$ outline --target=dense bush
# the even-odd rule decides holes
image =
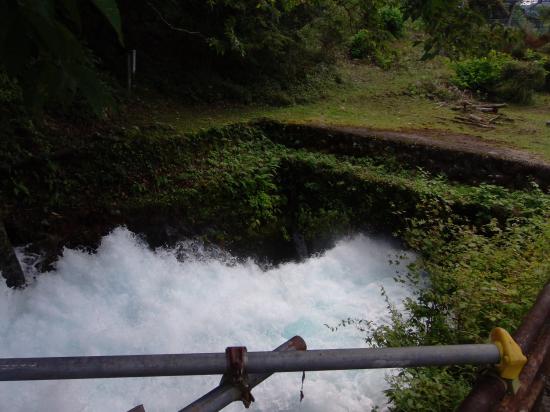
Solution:
[[[351,41],[350,50],[350,55],[352,58],[359,59],[365,58],[374,55],[377,49],[377,45],[372,32],[366,29],[362,29],[352,37]]]
[[[524,217],[508,218],[503,224],[488,215],[489,223],[475,228],[462,224],[455,225],[452,219],[445,219],[445,212],[433,210],[433,219],[411,220],[412,225],[404,237],[422,256],[413,269],[416,274],[411,277],[412,283],[427,286],[419,291],[416,299],[407,299],[405,311],[391,307],[391,320],[389,324],[372,328],[367,336],[369,341],[380,346],[404,346],[479,343],[485,342],[492,328],[499,326],[512,332],[518,327],[524,315],[532,305],[538,293],[548,280],[550,236],[549,214],[550,210],[550,198],[537,189],[530,192],[509,192],[499,187],[482,185],[473,197],[482,203],[495,203],[506,209],[525,212]],[[405,412],[443,412],[455,410],[475,378],[475,369],[470,366],[457,366],[448,368],[409,369],[389,379],[391,388],[387,393],[391,403],[390,410]],[[430,285],[423,284],[423,273],[430,273]],[[495,306],[495,295],[501,304]],[[492,205],[487,210],[497,210]]]
[[[171,2],[156,0],[137,3],[130,0],[119,0],[127,40],[139,49],[141,63],[140,70],[142,81],[166,93],[175,94],[187,100],[212,101],[223,99],[234,99],[249,103],[263,98],[266,90],[275,100],[281,104],[295,99],[289,91],[317,74],[319,66],[331,65],[340,54],[361,16],[352,14],[350,19],[338,2],[331,0],[308,2],[284,1],[226,0]],[[109,55],[108,49],[100,56],[111,65],[117,64],[117,55]]]
[[[525,55],[525,60],[527,60],[536,63],[546,71],[545,75],[545,79],[543,83],[536,89],[543,91],[550,92],[550,57],[543,53],[539,50],[535,51],[528,49]]]
[[[542,75],[544,79],[541,83],[540,79],[541,75],[540,70],[532,69],[538,72],[533,76],[536,77],[532,80],[536,81],[536,90],[550,92],[550,56],[547,56],[539,50],[536,51],[531,49],[527,49],[524,56],[523,60],[535,63],[543,69],[546,73]]]
[[[219,0],[178,2],[162,0],[139,2],[128,0],[47,0],[40,2],[1,2],[0,26],[7,28],[0,38],[0,68],[18,80],[28,105],[39,107],[49,103],[68,102],[76,95],[85,98],[98,113],[103,113],[104,106],[113,101],[97,70],[109,72],[124,82],[126,74],[125,49],[137,49],[140,85],[154,86],[162,91],[185,96],[192,100],[216,100],[234,97],[245,102],[255,98],[253,91],[265,87],[286,90],[315,73],[320,63],[331,63],[353,30],[348,24],[344,9],[335,0],[323,0],[316,2],[237,0]],[[352,15],[353,24],[361,20],[362,14]],[[125,45],[121,45],[123,29]]]
[[[546,72],[542,66],[536,62],[530,62],[512,61],[505,64],[502,70],[498,84],[495,90],[495,94],[505,100],[518,103],[526,104],[531,102],[535,90],[540,90],[545,86]]]
[[[21,100],[21,91],[16,82],[12,79],[4,72],[0,70],[0,105],[3,109],[7,105],[13,104]]]
[[[547,72],[544,67],[546,60],[536,60],[536,56],[527,51],[525,58],[532,57],[531,61],[522,61],[514,60],[511,56],[493,51],[488,56],[468,59],[458,62],[453,65],[455,72],[452,82],[462,89],[474,91],[484,97],[490,97],[523,104],[530,103],[535,91],[544,89]]]
[[[421,18],[423,25],[423,30],[428,36],[424,38],[424,59],[430,58],[440,54],[455,60],[472,56],[483,56],[493,49],[508,51],[511,44],[517,42],[515,38],[521,31],[516,28],[493,23],[495,18],[506,18],[508,13],[501,0],[472,0],[468,1],[458,0],[406,0],[404,4],[405,15],[414,19]]]
[[[472,58],[463,60],[454,64],[455,75],[452,80],[458,87],[486,94],[492,91],[496,86],[501,76],[503,68],[511,59],[508,55],[492,52],[488,56],[477,58]]]
[[[356,32],[351,38],[349,44],[349,54],[351,58],[368,60],[373,63],[383,68],[387,68],[395,61],[396,57],[395,51],[391,49],[389,42],[393,39],[400,37],[402,35],[404,24],[404,17],[399,6],[401,2],[386,2],[375,0],[371,0],[364,2],[357,2],[351,1],[351,3],[357,3],[355,13],[362,15],[360,21],[362,29]]]
[[[383,68],[388,68],[394,61],[396,57],[395,52],[389,48],[388,43],[389,33],[385,31],[373,31],[366,29],[362,29],[351,38],[350,45],[350,57],[356,59],[365,59]]]
[[[103,109],[113,101],[96,70],[94,56],[82,41],[84,20],[93,25],[96,32],[106,30],[113,39],[112,44],[119,46],[122,41],[122,37],[119,12],[114,0],[63,1],[55,0],[44,0],[39,2],[25,1],[1,1],[0,26],[3,32],[0,36],[0,70],[17,81],[27,106],[38,112],[48,101],[69,102],[76,96],[82,97],[97,114],[103,113]]]
[[[399,8],[395,7],[384,6],[380,9],[379,13],[381,22],[384,29],[396,37],[400,37],[403,31],[404,21],[402,12]]]
[[[429,368],[413,368],[402,370],[398,375],[388,378],[391,388],[386,393],[390,402],[390,411],[397,412],[418,412],[422,411],[437,412],[445,412],[453,410],[468,394],[471,388],[467,378],[468,374],[465,368],[437,367]]]

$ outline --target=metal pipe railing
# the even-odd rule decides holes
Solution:
[[[375,348],[316,350],[285,352],[247,352],[245,361],[247,373],[265,373],[334,370],[340,370],[411,367],[468,364],[494,364],[500,362],[500,352],[495,344],[474,344],[468,345],[434,346],[394,348]],[[193,354],[140,355],[128,356],[59,357],[45,358],[22,358],[0,359],[0,381],[47,380],[169,376],[200,375],[219,375],[229,372],[225,353],[198,353]]]
[[[215,412],[219,411],[231,403],[242,399],[242,390],[229,380],[225,375],[219,386],[206,394],[178,412]],[[294,351],[305,351],[307,348],[305,341],[299,336],[295,336],[288,341],[276,348],[273,352]],[[247,376],[247,382],[250,389],[254,388],[272,375],[270,372],[265,374],[252,374]]]
[[[363,369],[397,368],[467,364],[491,364],[500,362],[500,353],[495,344],[474,344],[470,345],[430,346],[393,348],[334,349],[324,350],[310,350],[303,352],[271,353],[253,352],[249,354],[247,370],[251,372],[286,372]]]

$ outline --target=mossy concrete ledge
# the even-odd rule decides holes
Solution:
[[[434,174],[444,174],[451,180],[472,185],[485,184],[493,184],[515,189],[522,189],[530,187],[534,181],[543,191],[550,192],[550,164],[530,154],[517,150],[497,147],[470,136],[449,136],[445,138],[435,135],[425,136],[420,132],[396,132],[373,130],[365,128],[312,125],[302,124],[287,124],[269,120],[260,120],[253,124],[258,127],[272,140],[294,149],[301,148],[339,155],[362,157],[394,158],[405,167],[414,168],[421,168]]]

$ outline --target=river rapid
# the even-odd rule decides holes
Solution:
[[[388,319],[387,304],[380,293],[383,286],[392,302],[400,306],[403,299],[411,293],[407,287],[392,280],[397,272],[403,274],[414,256],[410,255],[398,265],[388,262],[405,253],[396,244],[379,238],[361,235],[339,241],[332,249],[298,263],[286,263],[267,269],[250,260],[238,260],[219,250],[206,248],[194,241],[182,242],[173,248],[152,250],[134,234],[120,227],[104,238],[97,252],[93,254],[77,250],[65,250],[54,271],[37,276],[24,291],[14,291],[0,285],[0,357],[66,356],[206,352],[223,352],[227,346],[247,346],[249,351],[271,350],[294,335],[302,335],[310,349],[365,347],[364,335],[353,326],[332,330],[325,325],[336,326],[344,319],[356,318],[382,322]],[[124,412],[143,402],[147,412],[162,411],[177,411],[217,385],[220,377],[174,377],[71,381],[21,382],[0,382],[0,410],[14,412],[39,410],[43,412]],[[375,405],[384,406],[385,371],[324,372],[306,373],[304,399],[300,402],[301,373],[274,375],[253,391],[256,401],[251,408],[258,411],[367,411]],[[32,277],[37,257],[18,251],[28,276]],[[232,411],[243,410],[242,405],[234,404],[225,410]]]

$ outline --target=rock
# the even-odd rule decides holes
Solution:
[[[292,235],[292,239],[294,244],[296,253],[298,257],[301,261],[306,259],[308,256],[308,250],[307,245],[305,239],[303,235],[297,231],[294,231]]]
[[[22,269],[11,244],[2,221],[0,221],[0,270],[3,276],[6,280],[7,287],[22,287],[25,283],[25,278]]]

